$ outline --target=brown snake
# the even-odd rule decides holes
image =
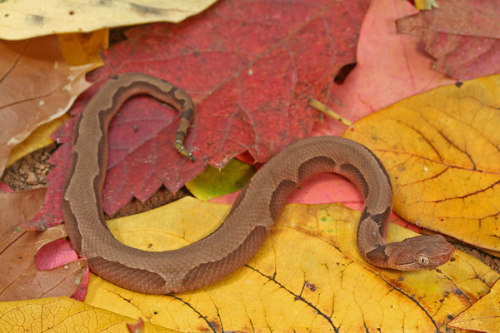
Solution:
[[[257,172],[237,198],[229,214],[218,229],[203,239],[178,250],[159,252],[144,251],[127,246],[116,240],[105,226],[102,208],[102,190],[107,164],[107,130],[110,120],[129,96],[143,93],[148,94],[171,105],[180,112],[181,120],[174,144],[183,155],[192,158],[190,152],[184,148],[183,140],[194,112],[194,105],[187,94],[166,81],[143,74],[127,73],[112,78],[95,94],[86,107],[76,128],[71,166],[66,181],[63,202],[63,211],[68,234],[73,246],[79,254],[87,258],[91,270],[103,278],[123,287],[140,292],[162,294],[185,291],[206,286],[235,271],[249,261],[264,242],[281,211],[289,194],[304,180],[318,173],[331,172],[345,176],[355,184],[365,198],[365,208],[360,218],[357,240],[359,251],[366,261],[379,267],[401,270],[414,270],[434,268],[448,261],[455,248],[439,235],[413,237],[400,242],[389,243],[385,241],[392,201],[392,191],[388,176],[379,160],[367,148],[353,141],[337,137],[316,137],[299,141],[289,146],[270,160]]]

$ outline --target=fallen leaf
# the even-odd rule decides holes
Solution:
[[[134,324],[127,324],[127,329],[128,329],[130,333],[140,333],[145,332],[145,330],[144,321],[141,319],[143,318],[139,318],[138,322]]]
[[[9,158],[6,165],[8,167],[23,157],[37,150],[47,146],[55,141],[49,137],[65,120],[66,122],[68,118],[67,114],[62,116],[36,128],[28,137],[12,149],[10,153]]]
[[[0,41],[0,71],[2,78],[0,82],[0,123],[9,125],[4,127],[0,134],[0,174],[3,173],[10,152],[14,147],[25,139],[39,126],[49,122],[65,113],[79,94],[90,85],[84,79],[85,72],[92,66],[70,67],[65,64],[60,54],[56,37],[50,37],[40,38],[16,42]]]
[[[424,44],[425,51],[437,60],[433,63],[433,69],[459,80],[467,80],[500,72],[500,3],[496,1],[471,0],[465,1],[439,0],[439,7],[431,11],[423,11],[417,14],[402,18],[396,21],[398,32],[418,37]]]
[[[500,280],[498,280],[491,289],[489,293],[484,296],[477,302],[456,317],[450,322],[449,321],[448,326],[459,329],[480,332],[496,332],[500,331]]]
[[[72,262],[50,271],[40,271],[35,267],[34,257],[39,248],[45,244],[61,237],[61,231],[56,228],[50,229],[42,233],[27,232],[19,226],[32,218],[41,206],[45,193],[44,188],[30,191],[13,193],[0,193],[0,210],[3,214],[0,218],[0,236],[2,237],[0,245],[0,264],[2,268],[0,276],[0,301],[5,301],[64,295],[72,295],[78,287],[86,268],[86,263],[81,261]]]
[[[308,136],[314,122],[314,111],[306,108],[308,94],[316,95],[324,93],[319,87],[329,84],[332,77],[343,64],[354,61],[357,31],[369,1],[334,3],[328,1],[311,4],[298,3],[274,3],[221,1],[204,14],[177,25],[158,24],[132,29],[127,33],[129,39],[115,46],[105,53],[106,66],[90,76],[97,83],[75,102],[75,114],[79,114],[90,97],[110,74],[131,71],[140,71],[163,77],[189,92],[197,103],[198,114],[195,128],[191,129],[187,139],[187,147],[194,148],[196,163],[190,163],[176,151],[171,143],[177,126],[175,111],[165,115],[165,106],[150,98],[136,97],[126,103],[110,125],[110,153],[104,193],[104,211],[111,215],[134,197],[144,202],[163,184],[175,192],[189,180],[201,173],[208,163],[218,168],[223,167],[233,156],[250,148],[256,159],[265,160],[295,138]],[[41,225],[51,226],[62,222],[62,190],[70,159],[73,130],[73,122],[68,122],[58,132],[56,141],[64,143],[52,157],[51,163],[56,166],[47,177],[49,188],[45,205],[29,227],[36,229]],[[276,114],[277,121],[269,119],[269,114]],[[219,130],[222,123],[225,129]]]
[[[51,231],[60,228],[64,230],[64,232],[54,238],[45,240],[45,244],[36,252],[35,259],[35,264],[38,270],[51,270],[62,266],[66,266],[65,269],[69,268],[68,264],[73,265],[72,263],[78,260],[78,255],[71,245],[67,238],[60,238],[67,236],[64,226],[57,226],[49,229],[46,231]],[[87,265],[85,264],[80,272],[73,281],[73,284],[78,286],[76,291],[64,295],[70,296],[74,299],[83,301],[86,295],[89,278],[89,270]],[[75,287],[71,286],[73,290]]]
[[[364,144],[378,155],[390,175],[394,193],[394,210],[400,216],[428,229],[435,230],[479,247],[496,251],[500,250],[498,222],[499,218],[500,188],[500,133],[498,129],[500,125],[500,76],[491,76],[456,85],[446,86],[412,97],[362,119],[346,132],[344,136]]]
[[[438,2],[440,0],[415,0],[413,1],[416,8],[420,10],[428,10],[439,7]]]
[[[354,122],[363,117],[403,99],[429,90],[435,87],[455,82],[441,74],[430,69],[432,61],[427,55],[416,52],[418,42],[413,37],[397,34],[394,21],[399,18],[416,13],[415,9],[408,1],[390,0],[371,1],[370,7],[363,22],[357,48],[357,64],[342,85],[333,84],[326,100],[322,101],[337,113]],[[327,118],[322,122],[318,122],[315,127],[314,135],[341,135],[346,127],[335,120]]]
[[[25,39],[50,34],[68,32],[86,32],[103,28],[113,27],[160,21],[179,22],[190,16],[197,14],[213,4],[216,0],[204,0],[178,1],[173,0],[153,1],[144,0],[126,1],[108,1],[91,3],[81,2],[70,2],[58,0],[49,0],[42,2],[32,2],[28,0],[8,1],[0,5],[0,14],[2,18],[2,23],[0,31],[0,38],[12,40]]]
[[[232,193],[241,190],[246,184],[255,172],[254,168],[247,164],[234,159],[233,159],[221,170],[208,166],[203,173],[186,183],[186,186],[194,196],[202,200],[207,200],[224,195],[228,193]]]
[[[0,192],[0,199],[0,252],[4,251],[7,247],[25,232],[17,227],[22,224],[31,219],[41,207],[45,194],[45,189],[37,189],[32,191],[22,192]]]
[[[37,268],[34,262],[34,257],[36,250],[33,245],[36,242],[41,240],[44,235],[38,235],[34,232],[26,232],[14,243],[12,244],[1,254],[0,259],[3,269],[3,273],[0,279],[0,301],[8,301],[56,296],[72,296],[78,288],[83,279],[87,266],[86,262],[82,261],[74,261],[48,271],[42,271]]]
[[[61,50],[62,55],[66,62],[71,66],[77,66],[91,63],[95,65],[96,68],[102,65],[102,61],[100,57],[100,52],[103,50],[108,48],[109,40],[109,29],[103,29],[87,33],[70,33],[57,35]]]
[[[52,331],[61,332],[125,332],[127,324],[136,322],[136,320],[102,309],[93,307],[81,302],[65,297],[56,297],[25,301],[0,302],[0,326],[7,332],[12,332],[21,330],[25,332],[48,332]],[[145,323],[146,332],[173,332],[149,323]]]
[[[117,287],[91,274],[86,303],[133,318],[141,317],[146,321],[172,329],[183,331],[213,330],[217,331],[304,330],[321,331],[341,329],[351,331],[383,329],[389,331],[438,331],[453,316],[462,311],[487,292],[500,275],[481,262],[457,251],[453,261],[434,270],[415,272],[398,272],[376,268],[366,263],[360,256],[356,247],[356,233],[360,212],[348,209],[339,204],[317,205],[293,205],[286,207],[267,241],[250,262],[238,271],[211,286],[195,291],[172,295],[145,295]],[[215,229],[228,211],[228,206],[208,203],[186,197],[177,202],[142,214],[108,221],[108,226],[117,239],[131,246],[157,251],[181,247],[203,237]],[[391,224],[389,231],[391,241],[413,236],[412,232]]]

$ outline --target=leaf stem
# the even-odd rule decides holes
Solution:
[[[308,103],[309,101],[309,105],[322,112],[336,120],[347,126],[352,126],[353,123],[347,119],[346,119],[329,108],[318,100],[311,98],[309,98]]]

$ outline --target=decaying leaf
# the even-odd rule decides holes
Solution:
[[[23,39],[56,33],[71,32],[86,32],[104,28],[160,21],[179,22],[202,11],[215,2],[215,0],[193,0],[187,1],[165,0],[161,1],[147,0],[123,1],[100,1],[92,3],[85,1],[75,1],[51,0],[40,2],[34,2],[27,0],[7,1],[0,4],[0,15],[2,19],[0,26],[0,38],[11,40]]]
[[[39,248],[45,244],[66,234],[54,228],[41,233],[27,232],[19,226],[32,218],[41,206],[45,192],[44,188],[31,191],[14,193],[0,193],[0,236],[2,240],[0,248],[0,265],[1,269],[0,280],[0,301],[5,301],[64,295],[70,296],[75,292],[81,280],[86,268],[86,262],[76,261],[49,271],[40,271],[36,268],[34,257]]]
[[[409,98],[359,121],[351,129],[346,131],[345,136],[365,145],[379,156],[391,177],[394,194],[394,210],[405,219],[431,230],[435,230],[479,247],[496,251],[500,250],[499,236],[500,200],[500,114],[500,76],[491,76],[456,85],[446,86]]]
[[[0,252],[4,251],[8,246],[22,235],[25,232],[17,227],[30,220],[41,207],[45,194],[45,189],[35,189],[37,190],[15,193],[8,193],[0,192]]]
[[[86,71],[91,68],[93,64],[77,67],[70,67],[63,62],[55,36],[46,37],[16,42],[0,41],[0,75],[2,79],[0,83],[0,123],[9,125],[3,127],[0,133],[0,175],[3,171],[10,152],[14,147],[25,139],[39,126],[49,122],[65,113],[79,94],[89,86],[84,77]]]
[[[294,205],[286,207],[269,238],[251,261],[241,269],[215,284],[200,290],[173,295],[144,295],[120,288],[92,275],[86,300],[88,304],[134,318],[142,317],[145,321],[182,331],[218,330],[222,331],[297,330],[327,331],[341,328],[347,331],[374,330],[395,331],[436,331],[454,316],[487,292],[499,275],[481,262],[459,252],[455,254],[453,261],[431,271],[411,272],[400,272],[378,269],[366,263],[360,256],[356,247],[356,233],[360,212],[350,210],[338,204],[312,205]],[[208,203],[186,197],[177,202],[139,215],[108,221],[108,225],[117,239],[132,246],[155,251],[177,248],[201,238],[215,229],[228,211],[228,206]],[[391,224],[389,233],[392,241],[412,236],[412,232]],[[471,265],[475,274],[470,274]]]

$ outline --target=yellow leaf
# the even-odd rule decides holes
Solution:
[[[36,128],[28,137],[16,146],[11,152],[6,166],[8,167],[23,157],[31,153],[32,152],[47,146],[53,143],[54,141],[50,136],[62,123],[68,119],[68,117],[66,114],[62,116]]]
[[[500,280],[497,280],[491,291],[468,309],[453,319],[448,325],[452,327],[461,329],[482,332],[500,332]]]
[[[0,38],[11,40],[23,39],[50,34],[66,32],[87,32],[107,27],[112,27],[162,21],[173,22],[179,22],[206,9],[216,1],[214,0],[194,0],[188,1],[166,0],[161,1],[147,0],[123,1],[98,1],[90,3],[86,1],[47,0],[41,1],[18,0],[16,1],[7,1],[1,5],[0,12],[2,19],[0,26]]]
[[[234,159],[233,158],[222,170],[209,166],[199,175],[187,183],[186,186],[195,197],[203,200],[207,200],[243,189],[243,188],[255,172],[254,168],[247,164]]]
[[[420,10],[429,10],[435,8],[439,8],[438,1],[439,0],[415,0],[415,7]]]
[[[116,332],[126,332],[126,323],[134,324],[137,320],[126,317],[117,314],[103,309],[95,308],[84,303],[65,297],[59,297],[55,298],[47,298],[25,301],[0,302],[0,327],[2,332]],[[145,332],[173,332],[149,323],[145,323]]]
[[[500,218],[500,149],[500,76],[491,76],[465,82],[460,85],[445,86],[420,95],[409,98],[360,120],[343,135],[367,146],[379,157],[390,175],[394,193],[394,210],[405,219],[429,229],[435,230],[474,245],[495,251],[500,251]]]
[[[416,272],[398,272],[379,269],[369,265],[360,257],[356,247],[356,233],[360,212],[351,210],[339,204],[317,205],[296,205],[287,206],[266,242],[251,261],[241,269],[213,285],[200,290],[173,295],[148,295],[136,293],[113,285],[95,276],[91,276],[86,303],[133,318],[142,317],[147,321],[172,329],[184,331],[218,330],[255,331],[270,330],[323,331],[341,329],[347,331],[375,331],[379,329],[386,331],[437,331],[453,316],[470,306],[471,301],[485,294],[499,275],[481,262],[459,252],[455,254],[453,261],[435,270]],[[115,237],[126,244],[147,250],[164,250],[177,248],[198,240],[216,229],[229,210],[229,206],[209,203],[186,197],[177,202],[139,215],[108,221],[108,225]],[[415,234],[392,224],[389,231],[391,239],[398,240]],[[468,274],[472,265],[477,275]]]

